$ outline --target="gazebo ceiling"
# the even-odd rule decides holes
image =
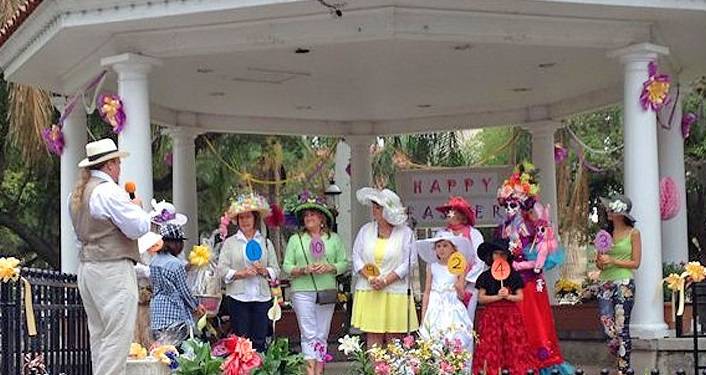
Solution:
[[[173,0],[169,1],[45,0],[0,48],[0,64],[9,80],[38,86],[69,95],[101,70],[102,58],[128,52],[160,58],[164,63],[149,75],[154,118],[163,124],[199,126],[208,130],[330,134],[419,132],[437,129],[464,128],[557,118],[618,101],[622,92],[622,65],[606,56],[609,51],[636,43],[649,42],[669,47],[671,55],[662,62],[666,69],[680,71],[683,80],[706,72],[706,49],[701,47],[706,36],[706,1],[640,1],[640,8],[626,6],[630,1],[535,1],[501,0],[487,1],[359,0],[345,5],[343,17],[337,20],[315,1],[217,1]]]

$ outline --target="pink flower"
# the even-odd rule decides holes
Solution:
[[[691,112],[687,112],[689,113],[684,114],[682,118],[681,125],[682,135],[685,140],[689,137],[691,128],[693,124],[697,121],[697,117],[695,113]]]
[[[374,367],[374,371],[376,375],[390,375],[391,368],[390,367],[387,363],[383,362],[377,362]]]
[[[42,138],[44,139],[47,148],[49,152],[59,156],[63,153],[63,149],[65,144],[64,137],[61,126],[55,124],[48,128],[42,130]]]
[[[613,246],[613,240],[612,235],[608,232],[604,230],[600,230],[596,235],[594,241],[594,245],[596,249],[599,254],[604,254],[608,252]]]
[[[414,345],[415,344],[415,340],[413,336],[409,335],[403,338],[403,345],[405,349],[411,349]]]
[[[644,110],[651,109],[655,111],[659,111],[665,105],[669,102],[669,98],[668,94],[671,82],[671,80],[669,76],[665,74],[658,74],[657,70],[657,66],[655,62],[650,62],[648,65],[648,71],[649,77],[643,84],[643,88],[639,100]]]
[[[446,361],[442,361],[440,364],[440,369],[442,372],[443,373],[448,374],[452,374],[455,372],[453,366]]]

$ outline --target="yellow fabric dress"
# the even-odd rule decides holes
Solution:
[[[409,331],[416,331],[419,324],[414,303],[408,303],[407,294],[385,292],[384,290],[357,290],[354,295],[351,325],[363,331],[370,333],[406,333],[408,328],[407,322],[408,316],[405,306],[409,308]],[[388,240],[379,238],[375,242],[374,257],[377,266],[381,268]]]

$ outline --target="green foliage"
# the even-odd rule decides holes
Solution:
[[[296,375],[304,374],[304,370],[305,362],[304,357],[300,354],[296,354],[291,352],[288,338],[279,337],[274,339],[265,353],[261,367],[253,370],[253,375],[277,375],[281,374]]]
[[[185,351],[184,355],[178,357],[179,366],[174,374],[179,375],[221,375],[220,367],[223,362],[222,358],[212,356],[210,344],[206,342],[202,342],[196,339],[190,339],[184,342],[183,347]]]

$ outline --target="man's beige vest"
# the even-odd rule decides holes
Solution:
[[[97,219],[92,217],[90,213],[89,201],[93,191],[98,185],[107,181],[95,177],[91,177],[84,190],[81,207],[77,210],[71,209],[71,216],[78,239],[81,243],[80,257],[80,261],[85,262],[97,262],[124,259],[130,259],[137,263],[140,260],[137,241],[126,237],[115,224],[111,220]]]

